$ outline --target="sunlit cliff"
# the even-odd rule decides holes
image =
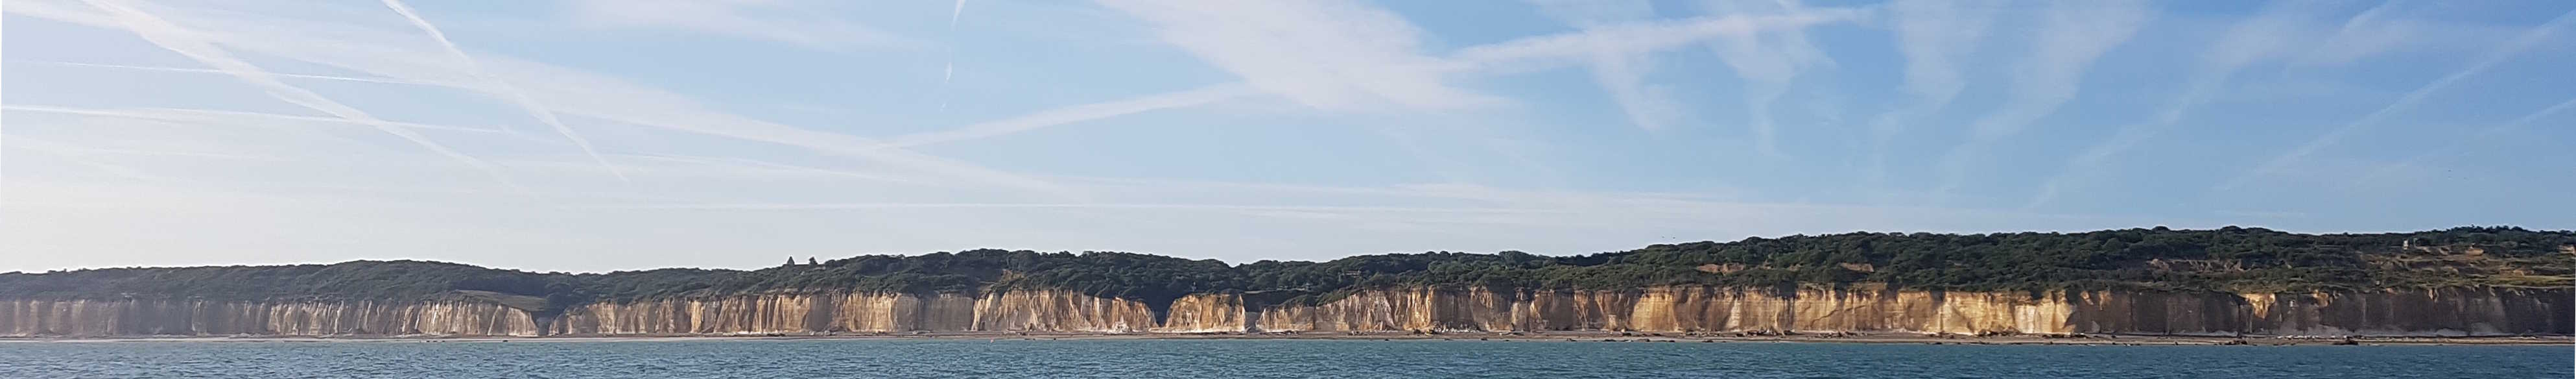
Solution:
[[[1127,253],[1054,253],[984,250],[904,256],[872,255],[752,270],[669,269],[589,274],[539,273],[420,261],[359,261],[327,265],[131,268],[0,274],[0,337],[134,336],[715,335],[952,332],[1142,333],[1542,332],[1555,331],[2226,335],[2566,335],[2576,328],[2576,232],[2477,227],[2408,233],[2310,235],[2234,227],[2215,230],[2128,229],[2079,233],[1943,234],[1860,233],[1650,246],[1630,251],[1555,257],[1514,252],[1364,255],[1323,262],[1265,261],[1242,264]]]

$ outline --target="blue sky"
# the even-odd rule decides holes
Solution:
[[[538,270],[596,271],[676,266],[760,268],[781,258],[993,248],[1132,251],[1243,262],[1430,250],[1580,254],[1667,242],[1858,231],[1975,232],[2243,225],[2309,232],[2418,230],[2472,224],[2576,228],[2576,74],[2576,6],[2550,1],[2438,2],[1542,1],[1522,2],[1198,1],[932,1],[188,2],[7,0],[0,29],[0,252],[0,270],[429,259]]]

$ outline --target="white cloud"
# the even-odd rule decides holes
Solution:
[[[1785,28],[1749,33],[1726,34],[1715,40],[1713,48],[1721,59],[1746,81],[1745,100],[1756,152],[1777,158],[1783,154],[1777,147],[1777,133],[1771,113],[1772,104],[1787,91],[1793,80],[1811,67],[1831,64],[1830,59],[1808,41],[1801,29]],[[1797,3],[1787,1],[1771,3],[1720,1],[1706,2],[1715,14],[1798,14],[1806,12]]]
[[[2524,51],[2542,45],[2560,28],[2576,22],[2576,11],[2570,11],[2530,29],[2502,45],[2479,56],[2463,69],[2435,80],[2404,95],[2393,102],[2358,119],[2330,130],[2323,134],[2214,187],[2213,191],[2233,189],[2273,174],[2305,157],[2337,142],[2346,136],[2397,112],[2410,109],[2418,102],[2462,79],[2482,73],[2491,67]]]
[[[903,148],[1012,134],[1041,128],[1157,110],[1195,106],[1243,96],[1252,93],[1246,86],[1230,83],[1183,91],[1105,102],[1058,108],[1001,120],[990,121],[969,125],[955,129],[898,136],[885,142],[884,146]]]
[[[2038,119],[2054,112],[2078,93],[2083,75],[2100,56],[2130,39],[2155,13],[2143,2],[2137,1],[2051,2],[2036,33],[2031,53],[2013,66],[2016,72],[2000,108],[1972,122],[1968,140],[1943,156],[1936,168],[1943,175],[1934,197],[1940,199],[1963,183],[1969,163],[1983,158],[1988,146],[2018,133]]]
[[[2060,172],[2043,183],[2037,194],[2023,208],[2035,208],[2053,202],[2075,176],[2094,172],[2099,164],[2178,123],[2185,114],[2208,102],[2219,94],[2230,76],[2247,65],[2266,60],[2284,58],[2304,33],[2302,26],[2312,9],[2305,9],[2303,3],[2286,2],[2275,4],[2254,17],[2238,22],[2218,37],[2200,56],[2181,93],[2149,121],[2122,125],[2110,138],[2085,150],[2068,161]]]
[[[401,16],[428,35],[476,76],[489,82],[491,89],[498,90],[495,94],[508,100],[553,129],[561,136],[574,144],[581,152],[590,157],[608,172],[622,180],[627,179],[624,173],[601,157],[588,140],[582,137],[560,121],[553,111],[549,110],[509,83],[492,77],[480,67],[476,60],[447,38],[443,32],[398,0],[382,0],[383,4]]]
[[[2356,182],[2372,182],[2388,177],[2393,174],[2421,166],[2424,162],[2438,156],[2456,154],[2469,145],[2497,135],[2521,129],[2548,117],[2562,113],[2576,108],[2576,99],[2571,99],[2515,119],[2484,128],[2466,136],[2449,139],[2448,143],[2436,148],[2430,149],[2400,161],[2384,165],[2358,178]]]
[[[375,127],[382,132],[397,136],[423,148],[482,170],[498,182],[515,189],[520,187],[497,168],[480,159],[460,153],[420,135],[305,89],[284,83],[260,68],[233,56],[225,50],[201,38],[200,34],[135,8],[109,1],[91,0],[90,4],[106,12],[126,29],[132,31],[153,44],[210,66],[266,90],[269,95],[283,101]]]
[[[382,78],[373,78],[321,75],[297,74],[270,72],[272,76],[284,78],[314,79],[369,83],[433,86],[460,88],[472,88],[467,85]],[[64,62],[37,61],[32,63],[69,66],[142,70],[154,71],[220,74],[230,75],[223,70],[209,69],[104,64],[98,63]]]
[[[1871,122],[1869,129],[1869,164],[1864,181],[1873,184],[1883,182],[1888,145],[1900,134],[1931,114],[1947,106],[1966,86],[1958,66],[1976,52],[2002,3],[1998,1],[1903,0],[1892,3],[1890,10],[1899,51],[1905,59],[1904,80],[1899,90],[1908,97],[1905,104],[1880,115]]]
[[[1656,59],[1645,53],[1601,49],[1589,53],[1587,65],[1595,79],[1633,124],[1647,130],[1660,130],[1682,117],[1681,106],[1672,99],[1666,88],[1648,83],[1645,79],[1654,69]],[[1601,28],[1653,18],[1653,10],[1650,3],[1640,0],[1573,1],[1566,0],[1532,1],[1544,13],[1589,32]]]
[[[2155,14],[2143,1],[2106,1],[2079,3],[2053,3],[2046,15],[2031,54],[2015,66],[2020,71],[2011,82],[2005,105],[1997,111],[1972,123],[1972,140],[1990,141],[2018,133],[2038,118],[2050,114],[2079,91],[2083,75],[2096,59],[2131,38]]]
[[[1419,30],[1391,12],[1351,0],[1288,1],[1284,0],[1206,1],[1105,0],[1100,3],[1153,24],[1162,39],[1218,67],[1238,75],[1251,86],[1318,109],[1333,111],[1371,110],[1389,107],[1421,109],[1451,109],[1494,103],[1497,99],[1450,85],[1445,77],[1448,61],[1420,54]]]
[[[952,15],[949,21],[949,28],[954,31],[962,15],[962,13],[966,6],[967,0],[955,0],[952,10]]]
[[[1655,18],[1653,3],[1642,0],[1605,0],[1597,1],[1575,0],[1529,0],[1528,3],[1539,8],[1540,13],[1580,28],[1591,28],[1607,26]]]
[[[1657,63],[1652,54],[1711,40],[1722,59],[1749,83],[1746,93],[1758,150],[1776,154],[1768,104],[1788,89],[1788,81],[1809,66],[1828,62],[1821,53],[1806,42],[1801,30],[1812,25],[1857,19],[1868,10],[1843,8],[1809,9],[1783,3],[1769,9],[1747,9],[1739,3],[1711,1],[1712,15],[1683,20],[1652,20],[1652,4],[1641,1],[1549,1],[1534,1],[1543,13],[1578,27],[1580,32],[1527,38],[1459,50],[1455,57],[1475,70],[1496,71],[1543,68],[1565,59],[1583,62],[1631,122],[1646,130],[1660,130],[1684,117],[1683,106],[1669,94],[1669,90],[1646,79]]]
[[[750,39],[782,42],[819,50],[846,51],[869,47],[908,46],[918,42],[856,23],[816,16],[816,6],[780,0],[575,0],[569,6],[570,17],[574,25],[605,29],[655,28],[684,30]]]
[[[480,59],[480,67],[497,80],[508,82],[557,113],[705,135],[801,147],[823,154],[868,160],[913,177],[929,177],[1008,186],[1052,193],[1052,185],[1032,178],[886,146],[872,139],[814,130],[715,110],[685,95],[578,70],[503,57]],[[374,28],[224,12],[207,12],[176,9],[161,14],[195,27],[196,36],[237,49],[407,81],[457,84],[476,88],[481,93],[501,93],[471,72],[452,64],[444,51],[399,41],[415,40],[400,33]],[[22,12],[23,7],[12,7],[8,11],[64,21],[116,28],[92,15],[72,11]]]
[[[1677,49],[1729,35],[1745,35],[1769,31],[1804,28],[1816,25],[1859,20],[1873,14],[1874,8],[1808,8],[1795,13],[1751,16],[1745,15],[1708,16],[1685,19],[1646,21],[1600,26],[1576,32],[1523,38],[1497,43],[1459,49],[1451,55],[1461,68],[1493,72],[1510,72],[1545,69],[1583,62],[1587,58],[1603,53],[1627,55],[1646,54]]]
[[[1653,71],[1654,61],[1650,56],[1628,56],[1605,53],[1595,57],[1589,65],[1595,81],[1603,87],[1633,124],[1647,130],[1661,130],[1684,117],[1683,106],[1673,98],[1668,87],[1648,82],[1646,76]]]
[[[1390,251],[1518,249],[1563,254],[1630,248],[1650,242],[1858,230],[1983,232],[2134,226],[2141,220],[1942,207],[1834,205],[1829,193],[1782,203],[1755,196],[1631,192],[1592,164],[1640,156],[1523,156],[1510,153],[1593,146],[1582,140],[1555,147],[1557,134],[1478,139],[1472,128],[1510,129],[1510,115],[1395,131],[1401,141],[1319,146],[1353,154],[1422,155],[1436,167],[1384,177],[1338,176],[1337,185],[1024,175],[909,150],[1255,97],[1286,99],[1262,104],[1336,112],[1451,110],[1499,101],[1460,84],[1481,77],[1557,68],[1584,68],[1632,123],[1670,125],[1688,109],[1658,83],[1659,54],[1712,48],[1730,72],[1776,87],[1747,94],[1758,110],[1793,83],[1810,86],[1833,63],[1801,36],[1819,26],[1876,18],[1878,8],[1724,10],[1686,19],[1655,19],[1644,2],[1543,2],[1578,31],[1426,53],[1431,38],[1384,11],[1349,2],[1112,4],[1198,45],[1180,49],[1244,80],[998,117],[948,130],[879,139],[850,134],[879,118],[858,98],[840,113],[806,118],[869,120],[841,126],[728,111],[773,108],[755,101],[730,104],[643,85],[654,77],[624,78],[474,50],[477,38],[438,42],[441,25],[463,38],[474,19],[425,14],[363,20],[282,18],[177,2],[139,7],[189,30],[191,37],[267,69],[261,73],[399,121],[236,111],[239,103],[174,95],[127,103],[76,96],[12,98],[49,105],[7,104],[14,158],[4,215],[20,227],[0,228],[0,250],[87,253],[108,257],[0,262],[0,270],[101,264],[284,263],[361,258],[425,258],[559,269],[766,265],[774,254],[912,253],[988,246],[1159,252],[1234,260],[1325,257]],[[1892,9],[1907,67],[1901,102],[1937,111],[1970,82],[1960,76],[1993,9],[1971,3],[1951,14],[1919,14],[1936,3],[1899,3]],[[412,149],[384,149],[377,126],[416,132],[484,159],[564,208],[534,205],[524,193],[477,187],[473,168]],[[2214,46],[2204,59],[2215,68],[2298,55],[2297,35]],[[472,123],[523,122],[522,110],[615,148],[576,155],[574,141],[545,134],[515,134]],[[1554,163],[1577,176],[1566,185],[1515,188],[1439,178],[1484,168],[1531,183]],[[9,14],[116,28],[119,22],[94,11],[11,0]],[[731,10],[711,18],[802,18],[765,3],[683,3]],[[450,100],[486,107],[430,116],[371,101]],[[927,49],[888,74],[926,86],[941,56]],[[239,70],[163,67],[111,60],[100,68],[237,75]],[[1410,125],[1449,122],[1460,117],[1368,114],[1367,121]],[[101,53],[159,53],[116,39],[96,44]],[[1075,97],[1081,92],[1027,82],[1029,91]],[[1228,173],[1227,178],[1309,179],[1295,174]],[[698,30],[693,23],[592,25]],[[135,227],[158,231],[142,238],[98,238]],[[632,183],[594,174],[603,163],[625,171]],[[2095,149],[2119,152],[2135,139],[2116,137]],[[937,31],[936,9],[927,9],[918,30]],[[2163,114],[2178,115],[2200,100],[2179,100]],[[189,251],[187,261],[137,252]],[[715,32],[803,44],[757,32]],[[875,45],[844,41],[818,44],[842,49]],[[113,135],[84,122],[125,125]],[[988,7],[996,20],[1022,9]],[[1457,153],[1491,145],[1493,157]],[[1666,188],[1724,187],[1695,181]],[[1026,156],[978,157],[1007,163]]]
[[[2320,66],[2343,65],[2402,51],[2441,48],[2441,44],[2493,41],[2513,31],[2499,30],[2487,25],[2445,22],[2419,18],[2399,17],[2406,14],[2429,13],[2418,10],[2400,9],[2407,1],[2390,0],[2380,3],[2349,18],[2330,33],[2301,35],[2303,48],[2286,50],[2299,55],[2288,63],[2297,66]]]
[[[0,105],[0,109],[19,111],[52,113],[180,122],[202,125],[227,125],[272,124],[280,121],[317,122],[361,126],[375,126],[379,125],[412,129],[488,133],[507,133],[503,130],[387,121],[371,122],[343,118],[288,115],[250,112],[196,109],[152,108],[130,109],[103,109],[12,104]]]
[[[1262,87],[1246,73],[1247,83],[1220,84],[1203,88],[1059,108],[942,131],[900,136],[888,142],[886,146],[915,146],[1005,135],[1070,123],[1149,111],[1195,106],[1247,95],[1247,88],[1284,96],[1308,106],[1335,111],[1333,104],[1370,96],[1347,92],[1371,90],[1354,86],[1366,83],[1335,83],[1335,74],[1316,73],[1335,70],[1372,71],[1374,66],[1388,64],[1416,68],[1399,62],[1441,61],[1444,66],[1423,74],[1493,72],[1574,62],[1591,63],[1595,76],[1636,122],[1651,129],[1682,113],[1661,89],[1643,80],[1653,52],[1687,47],[1693,42],[1760,31],[1802,28],[1817,24],[1853,20],[1866,13],[1855,9],[1799,9],[1781,14],[1731,15],[1671,22],[1651,21],[1621,22],[1611,19],[1585,18],[1568,21],[1598,27],[1565,34],[1532,37],[1460,49],[1450,59],[1442,60],[1407,55],[1371,63],[1352,63],[1347,67],[1298,68],[1305,64],[1340,64],[1328,62],[1260,62],[1244,68],[1292,84],[1287,90]],[[1343,29],[1392,29],[1410,31],[1410,26],[1395,20],[1388,22],[1362,22],[1376,27],[1347,27]],[[1320,104],[1303,100],[1291,92],[1311,90],[1316,99],[1333,99]],[[1384,11],[1336,9],[1331,11],[1308,10],[1312,13],[1353,12],[1375,15]],[[1257,52],[1229,50],[1221,54],[1304,54],[1287,51]],[[1287,39],[1318,43],[1338,37],[1305,36]],[[1123,4],[1156,12],[1178,12],[1142,4]],[[1627,10],[1610,11],[1637,18],[1639,11],[1631,6]],[[1294,8],[1340,3],[1320,3],[1305,5],[1268,5]],[[1474,103],[1486,101],[1482,95],[1472,95]],[[1308,74],[1321,75],[1299,79],[1290,76]],[[1217,27],[1202,25],[1169,27]]]

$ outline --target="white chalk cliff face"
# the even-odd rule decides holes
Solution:
[[[1629,291],[1568,291],[1497,293],[1489,291],[1420,289],[1366,292],[1321,306],[1274,308],[1261,313],[1257,326],[1263,330],[1364,331],[1395,330],[1485,331],[1591,330],[1673,332],[1783,331],[1819,332],[2074,333],[2225,335],[2497,335],[2570,333],[2570,292],[2563,290],[2461,290],[2286,294],[2173,293],[2113,291],[2024,293],[1803,289],[1788,293],[1732,288],[1668,287]]]
[[[530,336],[539,334],[539,324],[530,312],[487,301],[449,300],[406,302],[348,301],[240,302],[140,299],[76,300],[0,299],[0,336],[126,336],[171,335],[213,336],[236,335],[459,335]]]
[[[1064,291],[1010,291],[976,297],[958,294],[914,295],[910,294],[852,293],[747,295],[694,299],[677,299],[590,305],[573,309],[556,318],[551,334],[721,334],[829,332],[981,331],[1091,332],[1098,333],[1243,331],[1243,305],[1230,295],[1193,295],[1178,299],[1160,317],[1143,302],[1097,297]]]
[[[1947,292],[1871,289],[1803,289],[1786,292],[1741,288],[1661,287],[1635,290],[1497,292],[1488,290],[1413,288],[1367,291],[1315,306],[1251,306],[1233,294],[1186,295],[1160,311],[1142,302],[1061,291],[1011,291],[982,294],[803,293],[684,298],[577,305],[552,314],[482,300],[234,302],[148,299],[12,299],[0,294],[0,336],[441,335],[522,336],[557,335],[702,335],[835,332],[1008,332],[1161,333],[1267,331],[1577,331],[1721,332],[1727,331],[2171,334],[2194,335],[2481,335],[2568,334],[2576,330],[2570,289],[2459,289],[2279,294],[2179,293],[2132,291],[2022,292]]]

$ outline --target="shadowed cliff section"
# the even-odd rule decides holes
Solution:
[[[2576,262],[2576,232],[2476,226],[2425,232],[2315,235],[2232,227],[2213,230],[2126,229],[2078,233],[1935,234],[1860,233],[1659,245],[1628,251],[1557,257],[1512,252],[1363,255],[1323,262],[1267,261],[1239,264],[1131,253],[976,250],[907,256],[872,255],[755,270],[668,269],[603,273],[535,273],[438,262],[358,261],[327,265],[131,268],[0,274],[0,335],[459,334],[490,335],[980,331],[1119,332],[1489,330],[1831,331],[2197,334],[2567,334]]]

